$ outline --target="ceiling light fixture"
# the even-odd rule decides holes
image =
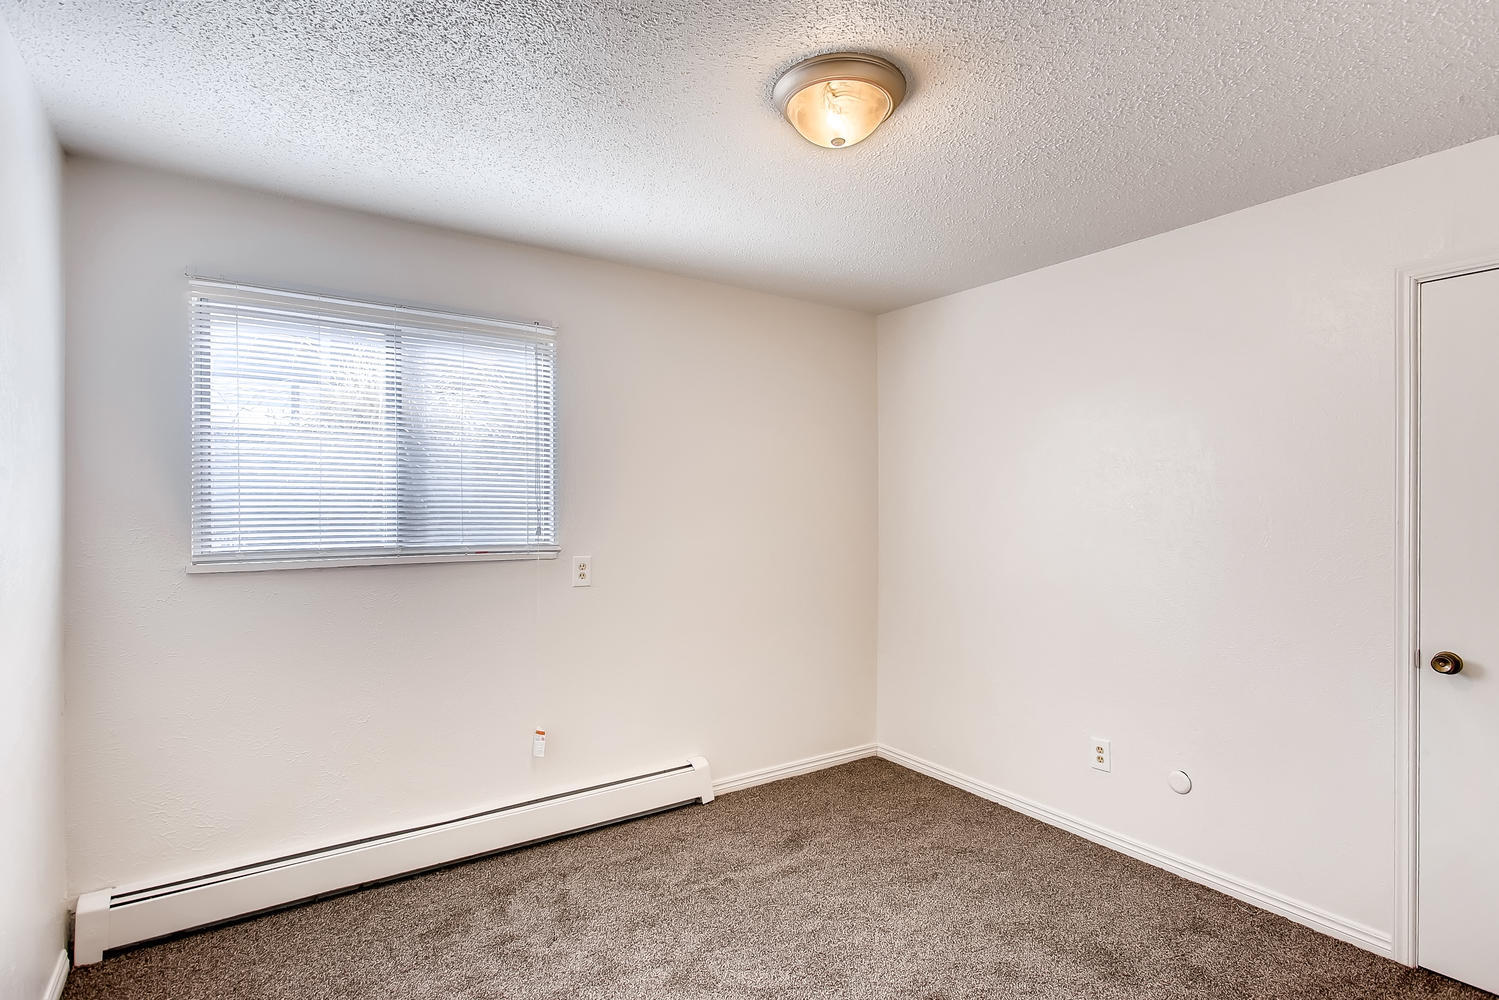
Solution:
[[[789,69],[775,84],[772,95],[777,108],[805,139],[825,148],[843,148],[854,145],[868,137],[900,104],[906,92],[906,80],[898,68],[887,60],[866,54],[843,52],[817,56],[804,61]]]

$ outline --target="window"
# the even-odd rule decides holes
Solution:
[[[191,283],[192,343],[192,557],[196,569],[441,560],[555,555],[555,341],[548,328],[197,280]]]

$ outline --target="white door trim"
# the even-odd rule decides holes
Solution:
[[[1482,256],[1437,259],[1403,268],[1397,274],[1396,305],[1397,310],[1396,559],[1394,689],[1395,753],[1395,789],[1393,958],[1409,966],[1418,965],[1417,919],[1419,814],[1418,655],[1419,482],[1420,286],[1426,282],[1499,268],[1498,249]]]

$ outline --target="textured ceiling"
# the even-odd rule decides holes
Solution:
[[[880,311],[1067,259],[1499,131],[1499,4],[1491,0],[1219,0],[1208,2],[909,0],[692,0],[631,4],[607,0],[0,0],[3,12],[68,147],[497,236]],[[913,83],[906,105],[868,142],[840,152],[810,146],[779,118],[768,97],[777,73],[807,54],[857,48],[894,59]]]

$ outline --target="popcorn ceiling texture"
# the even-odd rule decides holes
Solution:
[[[1499,132],[1499,5],[1489,0],[1226,0],[1191,2],[900,0],[690,0],[632,5],[611,0],[255,0],[0,0],[61,137],[70,148],[197,173],[338,204],[881,312],[1070,258]],[[768,96],[778,73],[809,54],[848,47],[891,57],[913,82],[907,104],[870,141],[841,152],[812,147],[780,119]]]

